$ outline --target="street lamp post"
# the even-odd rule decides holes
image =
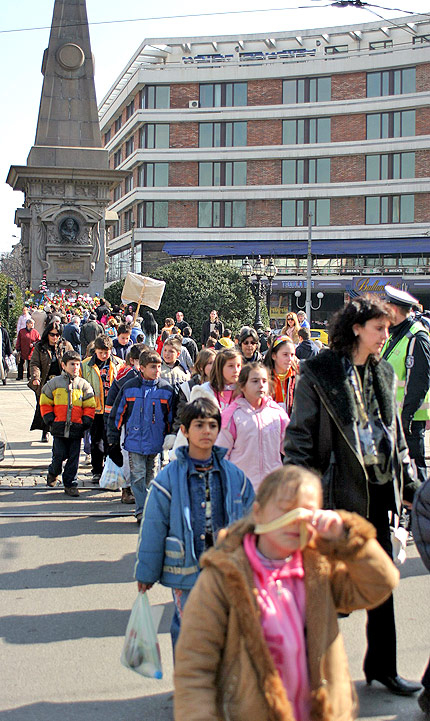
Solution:
[[[135,222],[133,219],[131,222],[131,232],[130,255],[130,269],[133,274],[135,271]]]
[[[267,266],[262,260],[260,254],[257,260],[252,265],[247,256],[242,264],[241,273],[248,283],[256,303],[256,312],[254,326],[258,334],[262,333],[263,324],[261,318],[261,301],[266,300],[268,311],[270,313],[270,298],[272,289],[273,280],[278,271],[271,256]]]
[[[320,291],[317,294],[318,302],[318,306],[314,307],[309,300],[309,307],[308,305],[307,298],[304,305],[299,305],[299,299],[301,296],[301,291],[297,290],[294,294],[295,295],[297,308],[301,310],[305,310],[308,321],[311,322],[311,310],[317,311],[321,307],[322,301],[324,297],[324,293]],[[307,297],[307,292],[306,295]]]
[[[318,310],[321,306],[322,300],[325,294],[321,292],[316,293],[319,301],[318,305],[316,307],[312,306],[311,298],[312,284],[312,220],[313,216],[312,212],[309,212],[308,219],[308,230],[307,253],[306,291],[305,301],[305,305],[300,305],[298,300],[301,296],[301,291],[297,290],[294,294],[296,299],[296,305],[301,310],[305,310],[306,316],[309,322],[311,321],[311,310]]]

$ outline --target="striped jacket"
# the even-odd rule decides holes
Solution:
[[[79,377],[72,379],[64,370],[60,375],[50,380],[43,386],[40,398],[40,410],[45,424],[51,427],[53,436],[77,438],[82,436],[85,430],[89,429],[94,418],[95,412],[95,402],[93,389],[87,381]]]

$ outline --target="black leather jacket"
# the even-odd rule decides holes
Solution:
[[[375,486],[371,487],[363,460],[357,429],[358,418],[354,396],[339,355],[331,350],[324,350],[303,364],[296,388],[293,410],[290,423],[286,430],[284,462],[315,469],[322,474],[325,507],[354,511],[365,517],[369,517],[369,507]],[[393,483],[375,487],[384,490],[384,504],[390,509],[399,512],[402,498],[412,501],[414,493],[419,484],[414,481],[406,444],[396,408],[395,393],[395,376],[392,368],[386,361],[370,362],[374,388],[381,414],[394,446],[394,472]]]

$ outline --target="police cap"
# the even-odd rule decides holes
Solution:
[[[386,301],[395,305],[406,308],[410,308],[419,307],[419,301],[413,296],[407,292],[397,289],[390,285],[385,286]]]

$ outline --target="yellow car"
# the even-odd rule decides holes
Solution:
[[[328,345],[328,334],[325,330],[321,329],[310,329],[311,337],[314,340],[320,340],[323,344],[324,345]]]

